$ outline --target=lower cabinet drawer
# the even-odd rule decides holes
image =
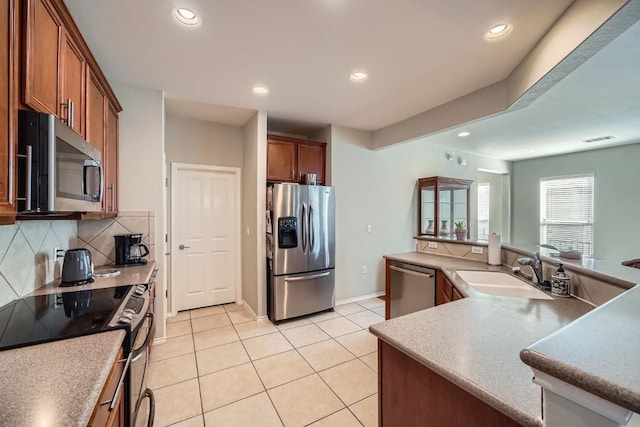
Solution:
[[[119,351],[93,413],[88,426],[94,427],[113,426],[124,426],[124,401],[125,391],[121,390],[117,398],[116,406],[110,411],[111,401],[116,391],[119,382],[124,372],[125,364],[122,360],[123,356],[123,350],[122,347]]]

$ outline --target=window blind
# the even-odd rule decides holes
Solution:
[[[489,228],[490,206],[490,183],[478,183],[478,240],[488,240],[489,236]]]
[[[594,175],[581,175],[564,177],[544,178],[540,179],[540,243],[550,244],[562,250],[578,250],[588,257],[593,255],[594,190]]]

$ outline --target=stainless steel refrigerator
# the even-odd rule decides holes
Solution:
[[[309,185],[287,184],[275,184],[267,189],[267,272],[268,278],[267,301],[268,314],[271,321],[275,322],[334,308],[335,300],[335,193],[333,187]]]

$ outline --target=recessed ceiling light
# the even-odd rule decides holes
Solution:
[[[269,93],[269,89],[266,86],[262,85],[255,85],[252,89],[253,93],[257,95],[263,96],[268,94]]]
[[[529,150],[524,153],[526,154],[530,154],[535,152],[535,150]]]
[[[350,80],[356,82],[361,82],[367,79],[369,75],[365,72],[361,71],[355,71],[350,74]]]
[[[174,11],[174,17],[180,22],[185,25],[194,26],[199,25],[200,21],[196,13],[190,9],[186,8],[175,8]]]
[[[507,35],[511,31],[513,27],[511,24],[503,23],[504,24],[499,24],[492,27],[485,35],[485,39],[496,39],[501,38]]]
[[[469,136],[472,133],[468,131],[462,131],[458,133],[458,137],[464,138]]]

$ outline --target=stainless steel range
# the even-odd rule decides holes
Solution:
[[[154,316],[149,311],[151,284],[128,285],[109,288],[62,292],[53,294],[31,296],[16,300],[0,308],[0,350],[20,347],[102,332],[115,329],[123,329],[127,332],[123,343],[125,368],[117,393],[125,393],[125,425],[133,426],[138,419],[138,425],[153,425],[153,393],[146,388],[145,374],[148,361],[149,344],[153,338],[155,330]],[[117,401],[117,394],[112,400]],[[111,400],[103,403],[112,404]]]

